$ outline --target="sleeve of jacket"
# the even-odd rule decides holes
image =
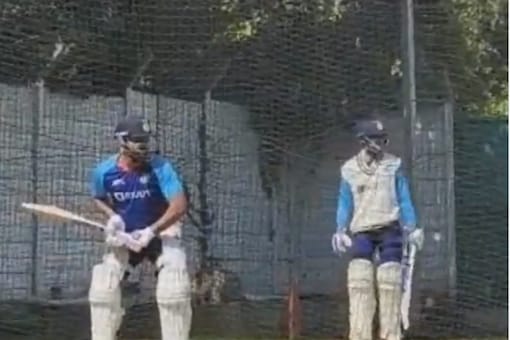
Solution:
[[[348,227],[350,223],[352,217],[354,206],[353,197],[351,187],[348,181],[342,176],[339,189],[338,198],[337,209],[336,216],[337,230],[341,231],[345,231]]]
[[[412,201],[408,180],[401,168],[398,168],[396,175],[396,189],[398,202],[400,210],[400,219],[403,226],[413,229],[417,226],[417,221],[415,209],[414,205]]]

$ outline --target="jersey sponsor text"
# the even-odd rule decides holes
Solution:
[[[145,189],[145,190],[126,192],[114,192],[113,195],[115,199],[119,202],[122,202],[128,200],[139,199],[143,199],[151,196],[151,193],[149,189]]]

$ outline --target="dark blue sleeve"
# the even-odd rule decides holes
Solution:
[[[396,173],[396,185],[397,197],[400,210],[400,217],[402,225],[408,227],[413,228],[417,225],[415,209],[411,196],[408,181],[401,168]]]
[[[341,180],[338,199],[337,211],[336,218],[337,226],[337,230],[345,230],[348,226],[352,217],[353,210],[354,206],[353,197],[350,184],[343,177]]]
[[[183,186],[181,181],[177,173],[169,161],[162,161],[155,169],[155,173],[159,182],[161,190],[165,198],[169,201],[176,197],[179,194],[183,193]]]

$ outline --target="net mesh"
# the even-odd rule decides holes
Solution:
[[[20,209],[21,202],[51,203],[95,219],[101,218],[90,205],[89,178],[95,163],[118,149],[111,132],[119,118],[129,113],[147,116],[156,128],[156,150],[173,161],[186,182],[191,204],[183,234],[192,276],[203,278],[218,270],[228,277],[222,301],[195,301],[192,335],[208,338],[275,338],[284,333],[286,300],[292,282],[296,282],[300,297],[302,334],[315,338],[347,335],[346,259],[333,256],[329,240],[334,227],[340,164],[358,151],[349,129],[351,120],[375,114],[383,118],[391,136],[391,150],[406,159],[421,225],[425,228],[426,244],[420,257],[414,283],[411,334],[420,338],[502,336],[507,333],[507,282],[508,131],[506,118],[492,115],[507,108],[507,2],[495,0],[485,2],[465,0],[414,1],[414,9],[406,6],[413,1],[375,0],[351,1],[263,1],[195,0],[69,1],[5,0],[0,3],[0,175],[0,311],[0,337],[8,339],[89,339],[89,318],[86,300],[91,270],[104,251],[102,236],[89,228],[35,218]],[[132,273],[125,296],[129,307],[121,331],[121,339],[159,339],[159,321],[154,299],[154,269],[146,263]],[[415,78],[410,77],[409,60],[415,60]]]

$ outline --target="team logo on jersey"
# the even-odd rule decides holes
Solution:
[[[128,200],[143,199],[151,196],[150,190],[146,189],[146,190],[137,191],[125,192],[115,192],[114,191],[113,196],[118,202],[122,202]]]
[[[357,193],[360,194],[361,194],[365,191],[366,187],[364,185],[361,185],[357,186]]]
[[[149,176],[147,175],[142,175],[139,180],[141,184],[147,184],[149,181]]]
[[[112,181],[112,186],[115,187],[120,186],[125,184],[124,180],[121,178],[119,178]]]

